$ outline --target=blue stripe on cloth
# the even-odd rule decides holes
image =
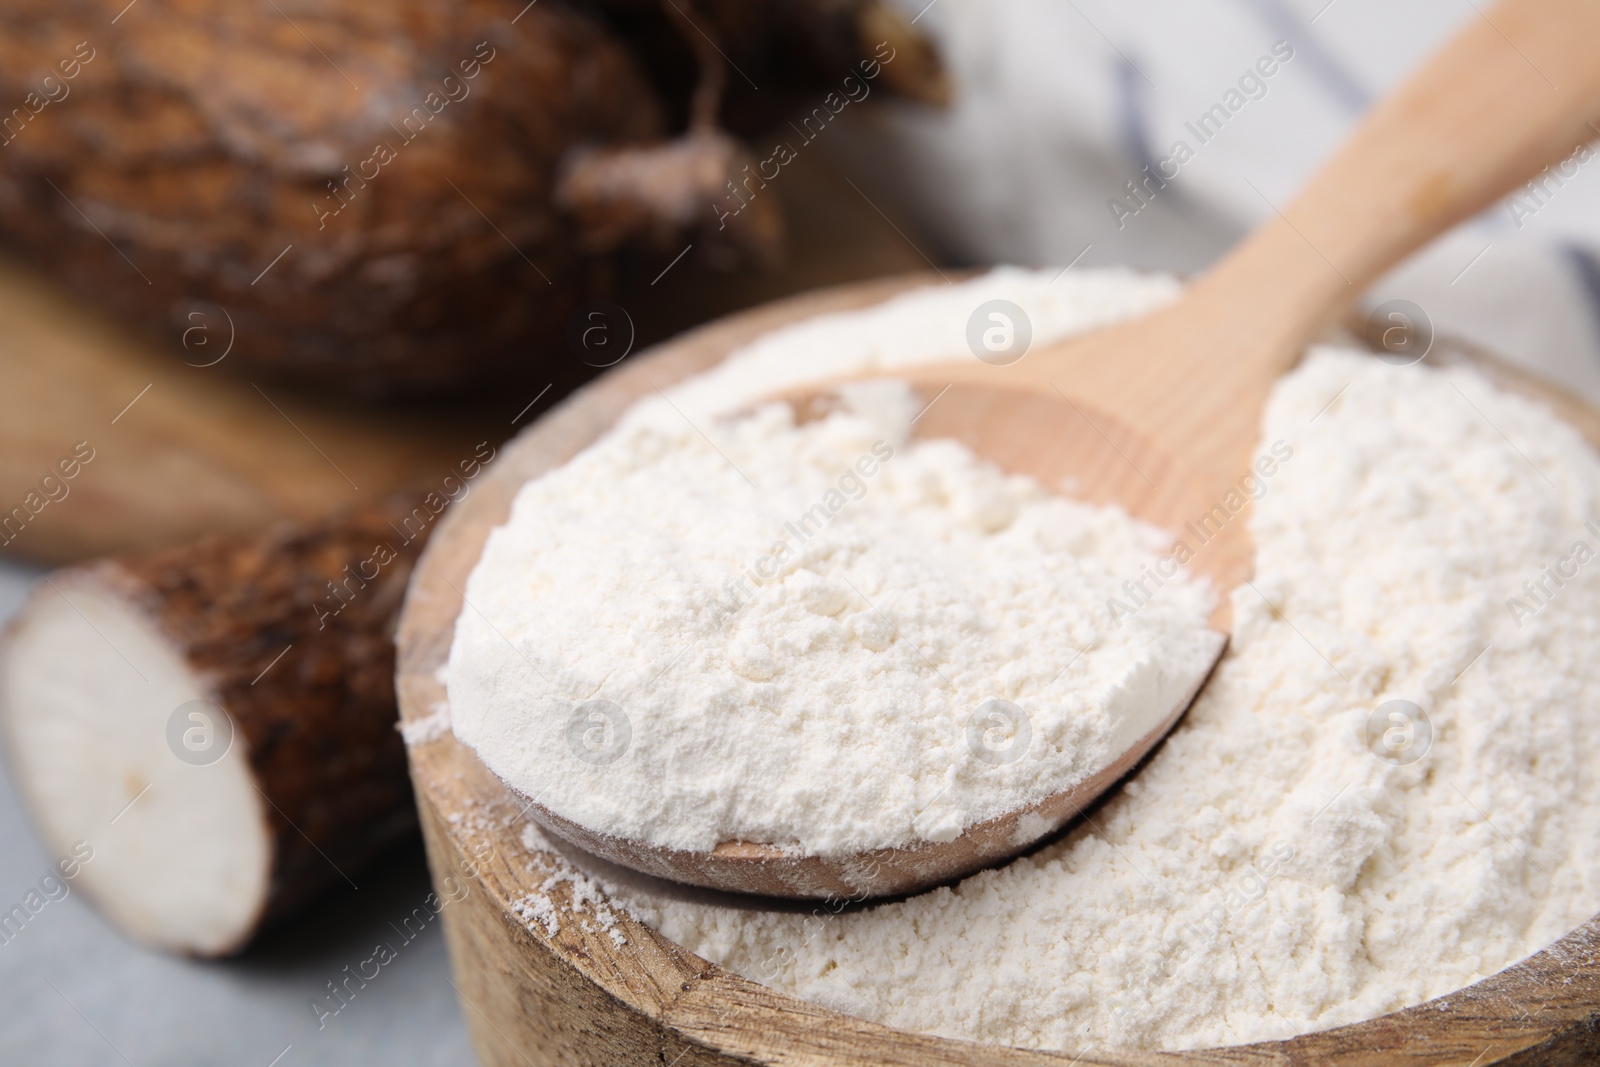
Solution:
[[[1559,247],[1560,253],[1570,266],[1578,280],[1589,312],[1596,331],[1600,334],[1600,258],[1593,250],[1574,242],[1563,242]]]
[[[1301,14],[1286,7],[1278,0],[1241,0],[1275,34],[1288,39],[1295,49],[1297,60],[1305,65],[1326,91],[1352,114],[1363,114],[1373,102],[1373,96],[1338,58],[1322,44],[1315,31]]]
[[[1145,96],[1142,76],[1130,59],[1119,55],[1115,69],[1118,122],[1122,139],[1128,152],[1139,167],[1153,166],[1157,159],[1150,142],[1148,106]]]

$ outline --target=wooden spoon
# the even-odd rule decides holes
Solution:
[[[1379,275],[1437,234],[1482,209],[1600,133],[1599,5],[1591,0],[1505,0],[1477,17],[1368,118],[1301,194],[1188,289],[1182,300],[1148,317],[1040,348],[1003,367],[975,359],[905,369],[931,406],[918,423],[919,436],[955,436],[1004,469],[1031,474],[1052,485],[1072,478],[1079,499],[1121,505],[1134,516],[1178,532],[1177,556],[1225,595],[1248,579],[1253,556],[1243,512],[1278,457],[1254,455],[1262,409],[1271,386],[1310,342]],[[953,841],[840,858],[794,855],[760,842],[725,842],[709,853],[682,852],[599,834],[537,804],[529,812],[550,829],[592,853],[644,872],[701,886],[789,897],[876,896],[907,892],[961,875],[1021,851],[1074,817],[1148,751],[1187,708],[1188,698],[1174,709],[1155,709],[1155,725],[1098,774],[1023,810],[971,826]]]

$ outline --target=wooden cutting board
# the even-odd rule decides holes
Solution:
[[[523,843],[526,813],[499,780],[448,731],[419,727],[410,749],[411,769],[436,888],[454,901],[442,915],[465,1017],[483,1067],[542,1067],[559,1063],[603,1067],[820,1067],[843,1064],[912,1067],[1069,1067],[1079,1064],[1221,1067],[1241,1064],[1370,1067],[1401,1063],[1449,1067],[1533,1064],[1573,1067],[1597,1062],[1593,1020],[1600,1016],[1600,918],[1592,919],[1540,953],[1457,993],[1371,1021],[1283,1041],[1185,1053],[1032,1052],[922,1036],[843,1015],[770,989],[712,964],[616,910],[615,928],[596,921],[596,902],[549,877],[571,865],[564,855]],[[475,493],[443,521],[416,570],[398,635],[398,687],[403,721],[417,725],[448,703],[436,670],[445,662],[467,579],[490,529],[506,517],[512,497],[525,480],[564,462],[596,438],[637,398],[712,365],[763,332],[810,315],[875,303],[911,285],[938,284],[939,277],[926,275],[846,286],[749,311],[683,336],[592,384],[508,446]],[[1469,360],[1507,387],[1538,396],[1600,446],[1600,413],[1465,346],[1439,340],[1429,361]],[[529,899],[540,901],[542,921],[526,921],[517,914]]]
[[[576,384],[597,372],[559,351],[487,396],[451,403],[380,407],[306,395],[286,387],[233,376],[223,357],[231,326],[219,313],[201,313],[184,344],[164,346],[130,333],[96,313],[91,300],[65,293],[22,263],[0,260],[0,558],[56,564],[108,553],[159,547],[211,533],[250,531],[280,519],[314,517],[403,490],[439,489],[459,463],[497,445],[546,411]],[[618,294],[637,331],[635,350],[726,312],[819,286],[928,267],[921,252],[902,235],[914,230],[885,203],[873,204],[814,152],[799,156],[771,189],[782,199],[791,237],[788,263],[768,274],[719,274],[699,265],[691,253],[657,279],[639,278]]]

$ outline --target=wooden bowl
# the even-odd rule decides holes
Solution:
[[[436,890],[449,903],[441,913],[462,1006],[481,1063],[488,1067],[567,1065],[677,1067],[852,1064],[989,1067],[1065,1067],[1075,1064],[1447,1065],[1451,1066],[1600,1064],[1600,916],[1541,952],[1464,990],[1370,1021],[1282,1041],[1179,1053],[1049,1053],[922,1036],[849,1017],[762,986],[704,960],[615,909],[615,927],[596,921],[604,902],[574,900],[571,884],[547,884],[550,872],[571,866],[563,856],[524,845],[522,807],[478,758],[431,718],[447,697],[435,673],[447,659],[462,593],[490,529],[505,519],[514,494],[525,481],[569,459],[603,433],[636,398],[708,368],[766,331],[819,313],[864,307],[938,278],[920,275],[849,285],[781,301],[713,323],[632,358],[564,403],[508,445],[472,494],[449,511],[415,572],[399,632],[398,686],[402,717],[408,728],[412,774]],[[1458,346],[1435,355],[1471,360],[1505,385],[1539,395],[1600,446],[1600,413]]]

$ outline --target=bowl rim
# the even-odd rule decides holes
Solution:
[[[815,290],[726,316],[635,355],[576,392],[509,442],[469,494],[448,510],[413,572],[397,634],[397,693],[428,850],[464,1012],[484,1063],[528,1063],[528,1048],[556,1063],[558,1047],[576,1062],[669,1064],[689,1048],[700,1052],[694,1063],[756,1064],[871,1063],[1060,1067],[1065,1064],[1329,1064],[1340,1067],[1396,1062],[1482,1067],[1508,1063],[1575,1064],[1600,1062],[1600,915],[1538,952],[1457,992],[1369,1020],[1282,1040],[1180,1052],[1066,1052],[1020,1049],[917,1034],[839,1013],[741,977],[684,949],[600,897],[559,885],[572,865],[560,852],[523,842],[518,820],[526,818],[508,789],[447,729],[433,728],[449,710],[439,671],[446,659],[465,584],[490,529],[504,520],[514,494],[527,479],[566,460],[609,428],[635,399],[701,371],[774,328],[821,314],[863,308],[946,279],[930,271]],[[1503,387],[1544,400],[1600,449],[1600,411],[1466,341],[1440,336],[1427,358],[1439,364],[1470,363]],[[578,1014],[555,1028],[539,1017],[558,1004]]]

